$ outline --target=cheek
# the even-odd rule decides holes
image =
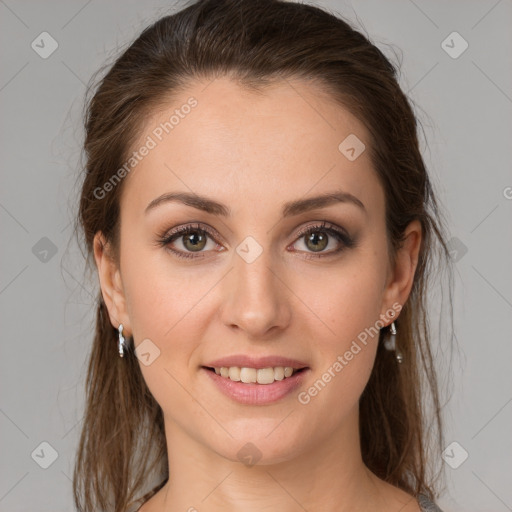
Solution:
[[[382,302],[382,286],[384,270],[375,259],[358,256],[341,262],[336,266],[331,266],[327,271],[308,269],[295,277],[293,288],[299,298],[304,298],[304,306],[297,302],[302,321],[307,323],[312,328],[316,324],[319,339],[323,348],[328,350],[332,348],[342,350],[367,329],[371,328],[379,318]]]
[[[373,367],[379,339],[380,329],[379,316],[381,312],[383,283],[385,269],[374,252],[359,252],[356,258],[347,259],[326,273],[308,271],[311,275],[302,275],[295,283],[298,297],[306,297],[307,308],[300,306],[302,317],[302,331],[308,333],[309,341],[314,347],[312,350],[318,363],[315,377],[320,381],[307,391],[308,396],[320,409],[335,407],[336,411],[332,415],[338,420],[357,402],[366,385]],[[306,286],[306,282],[315,282],[314,288]]]
[[[318,369],[320,376],[325,375],[324,381],[334,388],[338,388],[343,396],[356,398],[362,391],[371,373],[379,339],[379,325],[375,325],[378,313],[376,297],[370,294],[365,296],[359,291],[357,297],[348,293],[348,288],[334,296],[336,300],[328,305],[330,313],[328,320],[329,330],[323,328],[324,335],[316,338],[316,352],[322,364]]]
[[[324,325],[310,315],[307,331],[314,347],[312,351],[318,363],[308,385],[303,388],[297,398],[304,418],[318,416],[322,418],[321,424],[316,426],[316,435],[330,435],[355,410],[373,369],[379,338],[379,324],[375,325],[380,312],[379,289],[372,280],[364,281],[358,276],[345,276],[344,281],[338,281],[335,285],[325,282],[325,294],[315,293],[313,309],[319,313]]]
[[[163,248],[145,247],[141,245],[136,247],[127,247],[122,257],[123,281],[127,303],[127,308],[135,338],[141,340],[148,337],[154,339],[156,344],[161,344],[166,340],[182,339],[174,334],[182,328],[182,324],[190,324],[190,315],[194,316],[194,309],[206,295],[218,277],[199,266],[187,268],[176,263],[175,259]]]
[[[154,344],[157,357],[147,366],[141,361],[139,365],[145,381],[151,393],[164,411],[194,411],[193,403],[187,391],[191,374],[198,370],[191,365],[196,361],[193,356],[204,338],[205,298],[218,279],[217,275],[210,272],[206,276],[197,268],[188,271],[178,267],[162,248],[163,257],[158,251],[134,252],[125,261],[124,272],[126,276],[125,291],[131,324],[136,345],[147,342],[148,338]]]

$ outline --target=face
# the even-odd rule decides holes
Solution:
[[[368,134],[363,125],[314,86],[299,81],[280,82],[256,95],[226,78],[207,83],[194,83],[168,107],[155,111],[145,127],[135,151],[151,138],[155,144],[125,179],[121,203],[120,266],[112,265],[97,251],[102,287],[114,327],[123,322],[125,334],[133,335],[136,346],[144,342],[150,364],[140,364],[144,378],[164,413],[167,431],[193,441],[205,450],[235,461],[240,459],[239,450],[249,442],[258,449],[261,465],[290,460],[356,427],[358,401],[372,371],[378,340],[378,328],[391,323],[390,310],[403,303],[410,289],[413,264],[397,275],[390,266],[385,226],[385,197],[366,150],[353,160],[338,148],[351,133],[368,146]],[[255,390],[237,398],[224,391],[215,372],[207,369],[216,360],[227,356],[282,357],[297,360],[304,369],[289,379],[270,384],[230,383]],[[164,200],[148,205],[168,193],[190,194],[197,201]],[[197,196],[224,205],[201,209]],[[167,132],[161,128],[177,108],[180,112]],[[335,193],[337,198],[326,202],[305,200]],[[192,96],[197,103],[191,108],[182,108]],[[178,232],[189,225],[190,232]]]

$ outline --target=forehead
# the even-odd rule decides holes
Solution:
[[[358,140],[369,148],[368,132],[362,123],[345,109],[332,101],[328,95],[317,86],[301,81],[282,80],[258,92],[246,89],[228,78],[220,78],[209,82],[193,82],[167,105],[163,105],[152,113],[147,120],[137,143],[132,149],[136,151],[144,146],[151,147],[127,176],[121,203],[142,211],[152,199],[165,192],[180,190],[210,196],[231,206],[234,213],[252,205],[280,207],[283,202],[336,189],[342,189],[358,197],[366,204],[383,202],[382,192],[372,168],[368,151],[364,150],[355,160],[349,158],[339,149],[344,140]]]

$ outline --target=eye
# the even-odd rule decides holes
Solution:
[[[308,253],[305,257],[307,258],[324,257],[339,253],[346,248],[352,248],[355,244],[354,240],[342,229],[325,221],[318,225],[310,226],[304,229],[299,232],[299,240],[304,239],[303,245]],[[334,246],[333,250],[325,251],[328,246]],[[336,248],[337,243],[338,247]]]
[[[163,237],[159,240],[159,244],[166,247],[178,257],[183,258],[195,258],[204,256],[195,255],[192,253],[198,253],[207,252],[203,250],[208,248],[208,242],[211,242],[209,249],[214,249],[219,245],[214,242],[214,235],[212,231],[205,226],[203,227],[199,224],[193,225],[180,226]],[[177,241],[177,249],[171,246]]]

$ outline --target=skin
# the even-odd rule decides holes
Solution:
[[[421,226],[416,220],[407,227],[405,243],[391,266],[385,229],[385,197],[366,150],[351,162],[337,148],[351,132],[368,145],[368,134],[361,122],[335,103],[315,85],[300,81],[281,81],[256,95],[226,77],[210,82],[194,82],[171,104],[154,112],[141,133],[140,142],[192,95],[199,103],[137,166],[125,179],[121,203],[120,264],[114,262],[100,232],[95,236],[94,251],[102,292],[114,328],[123,323],[125,336],[133,336],[136,346],[148,337],[161,352],[150,366],[140,365],[143,376],[164,414],[171,480],[141,508],[141,512],[208,511],[260,510],[301,511],[420,511],[415,498],[375,477],[362,463],[358,430],[358,402],[373,368],[378,339],[377,335],[306,405],[298,403],[296,391],[272,405],[241,405],[220,393],[200,367],[219,357],[232,354],[281,355],[305,361],[311,369],[301,390],[307,390],[345,352],[360,333],[385,316],[384,326],[395,320],[386,315],[394,303],[405,304],[413,283],[421,237]],[[172,243],[173,248],[195,255],[198,259],[180,259],[157,243],[159,236],[175,227],[198,222],[211,227],[219,236],[209,240],[201,253],[193,252],[181,236]],[[331,236],[321,258],[305,259],[308,254],[318,254],[305,236],[298,237],[299,228],[313,226],[324,220],[347,230],[358,243],[335,254],[331,252],[344,244]],[[330,192],[336,188],[351,193],[364,203],[365,211],[350,203],[338,203],[282,219],[280,210],[285,202]],[[217,200],[232,209],[231,217],[223,218],[177,202],[165,203],[145,214],[146,205],[161,194],[174,191],[191,192]],[[247,236],[252,236],[263,249],[260,257],[248,264],[235,250]],[[253,467],[242,464],[236,454],[249,441],[261,451],[261,458]]]

